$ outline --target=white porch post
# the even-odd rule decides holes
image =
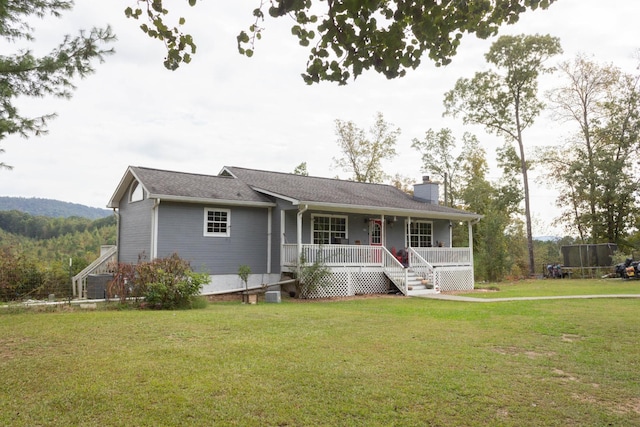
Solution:
[[[297,263],[296,261],[297,269],[297,277],[300,277],[301,268],[300,263],[302,252],[302,224],[303,226],[302,217],[303,213],[308,209],[308,204],[303,207],[299,207],[297,215]]]
[[[411,250],[410,252],[411,246],[411,226],[412,220],[410,216],[409,215],[408,220],[408,221],[406,233],[405,233],[407,237],[406,236],[407,243],[406,241],[407,262],[409,267],[413,266],[412,265],[412,257],[410,256]],[[406,285],[408,276],[407,273],[407,269],[405,269],[405,287]],[[408,293],[408,289],[407,287],[407,291]]]
[[[282,268],[284,264],[285,259],[284,256],[284,244],[286,243],[285,232],[285,211],[281,209],[280,214],[280,251],[279,249],[280,257],[280,270],[282,273]]]

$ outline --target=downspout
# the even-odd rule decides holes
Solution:
[[[273,215],[271,206],[268,209],[268,213],[267,236],[267,274],[271,274],[271,266],[272,248],[271,243],[272,245],[272,219]]]
[[[116,240],[115,244],[118,251],[117,261],[119,262],[119,254],[120,234],[120,215],[116,208],[113,208],[113,212],[115,217],[116,217]]]
[[[153,205],[152,210],[152,225],[151,236],[150,261],[154,260],[157,256],[157,244],[158,222],[158,208],[160,203],[160,199],[156,198]]]
[[[301,269],[300,262],[302,254],[302,216],[308,209],[308,205],[304,205],[304,208],[299,207],[297,214],[297,264],[296,262],[297,268],[296,272],[299,279],[300,277]]]

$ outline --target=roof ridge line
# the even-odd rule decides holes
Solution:
[[[239,169],[249,171],[260,172],[283,175],[305,178],[309,178],[325,180],[335,181],[358,184],[371,185],[387,186],[388,187],[397,188],[391,184],[383,183],[378,183],[364,182],[346,179],[326,177],[311,175],[301,175],[289,172],[272,171],[261,169],[257,169],[241,167],[233,166],[224,166],[223,169]]]

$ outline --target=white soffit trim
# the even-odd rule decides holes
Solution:
[[[275,207],[277,204],[270,202],[263,202],[249,201],[220,199],[204,198],[200,198],[184,196],[170,196],[158,194],[149,194],[149,198],[154,198],[162,200],[162,201],[196,203],[200,204],[203,203],[220,205],[243,206],[268,207]]]

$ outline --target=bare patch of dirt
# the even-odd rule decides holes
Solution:
[[[496,417],[500,419],[504,419],[508,418],[509,414],[509,413],[508,409],[504,408],[499,408],[496,413]]]
[[[520,356],[522,355],[527,357],[530,359],[534,359],[542,357],[551,357],[556,354],[553,352],[544,352],[528,350],[516,347],[494,347],[492,350],[497,353],[503,355],[511,355]]]
[[[640,414],[640,398],[632,398],[634,399],[629,399],[625,401],[619,402],[615,405],[613,409],[615,413],[624,414],[633,413]]]
[[[574,381],[578,381],[578,378],[561,370],[561,369],[554,368],[552,371],[554,375],[555,375],[562,381],[567,381],[565,382]]]
[[[575,342],[583,339],[584,338],[579,335],[573,334],[562,334],[561,340],[564,342]]]
[[[5,359],[12,359],[20,355],[24,355],[24,352],[19,351],[19,347],[29,341],[25,338],[17,339],[8,338],[0,339],[0,360]]]
[[[597,404],[599,403],[606,406],[609,410],[617,414],[621,415],[625,415],[633,413],[636,414],[640,414],[640,398],[634,398],[628,399],[621,401],[616,402],[612,404],[605,404],[604,402],[598,401],[598,399],[593,396],[582,394],[573,393],[572,397],[576,400],[583,403],[593,404]]]
[[[579,401],[580,402],[584,403],[595,404],[597,403],[597,399],[595,397],[587,395],[574,393],[572,396],[574,399]]]

